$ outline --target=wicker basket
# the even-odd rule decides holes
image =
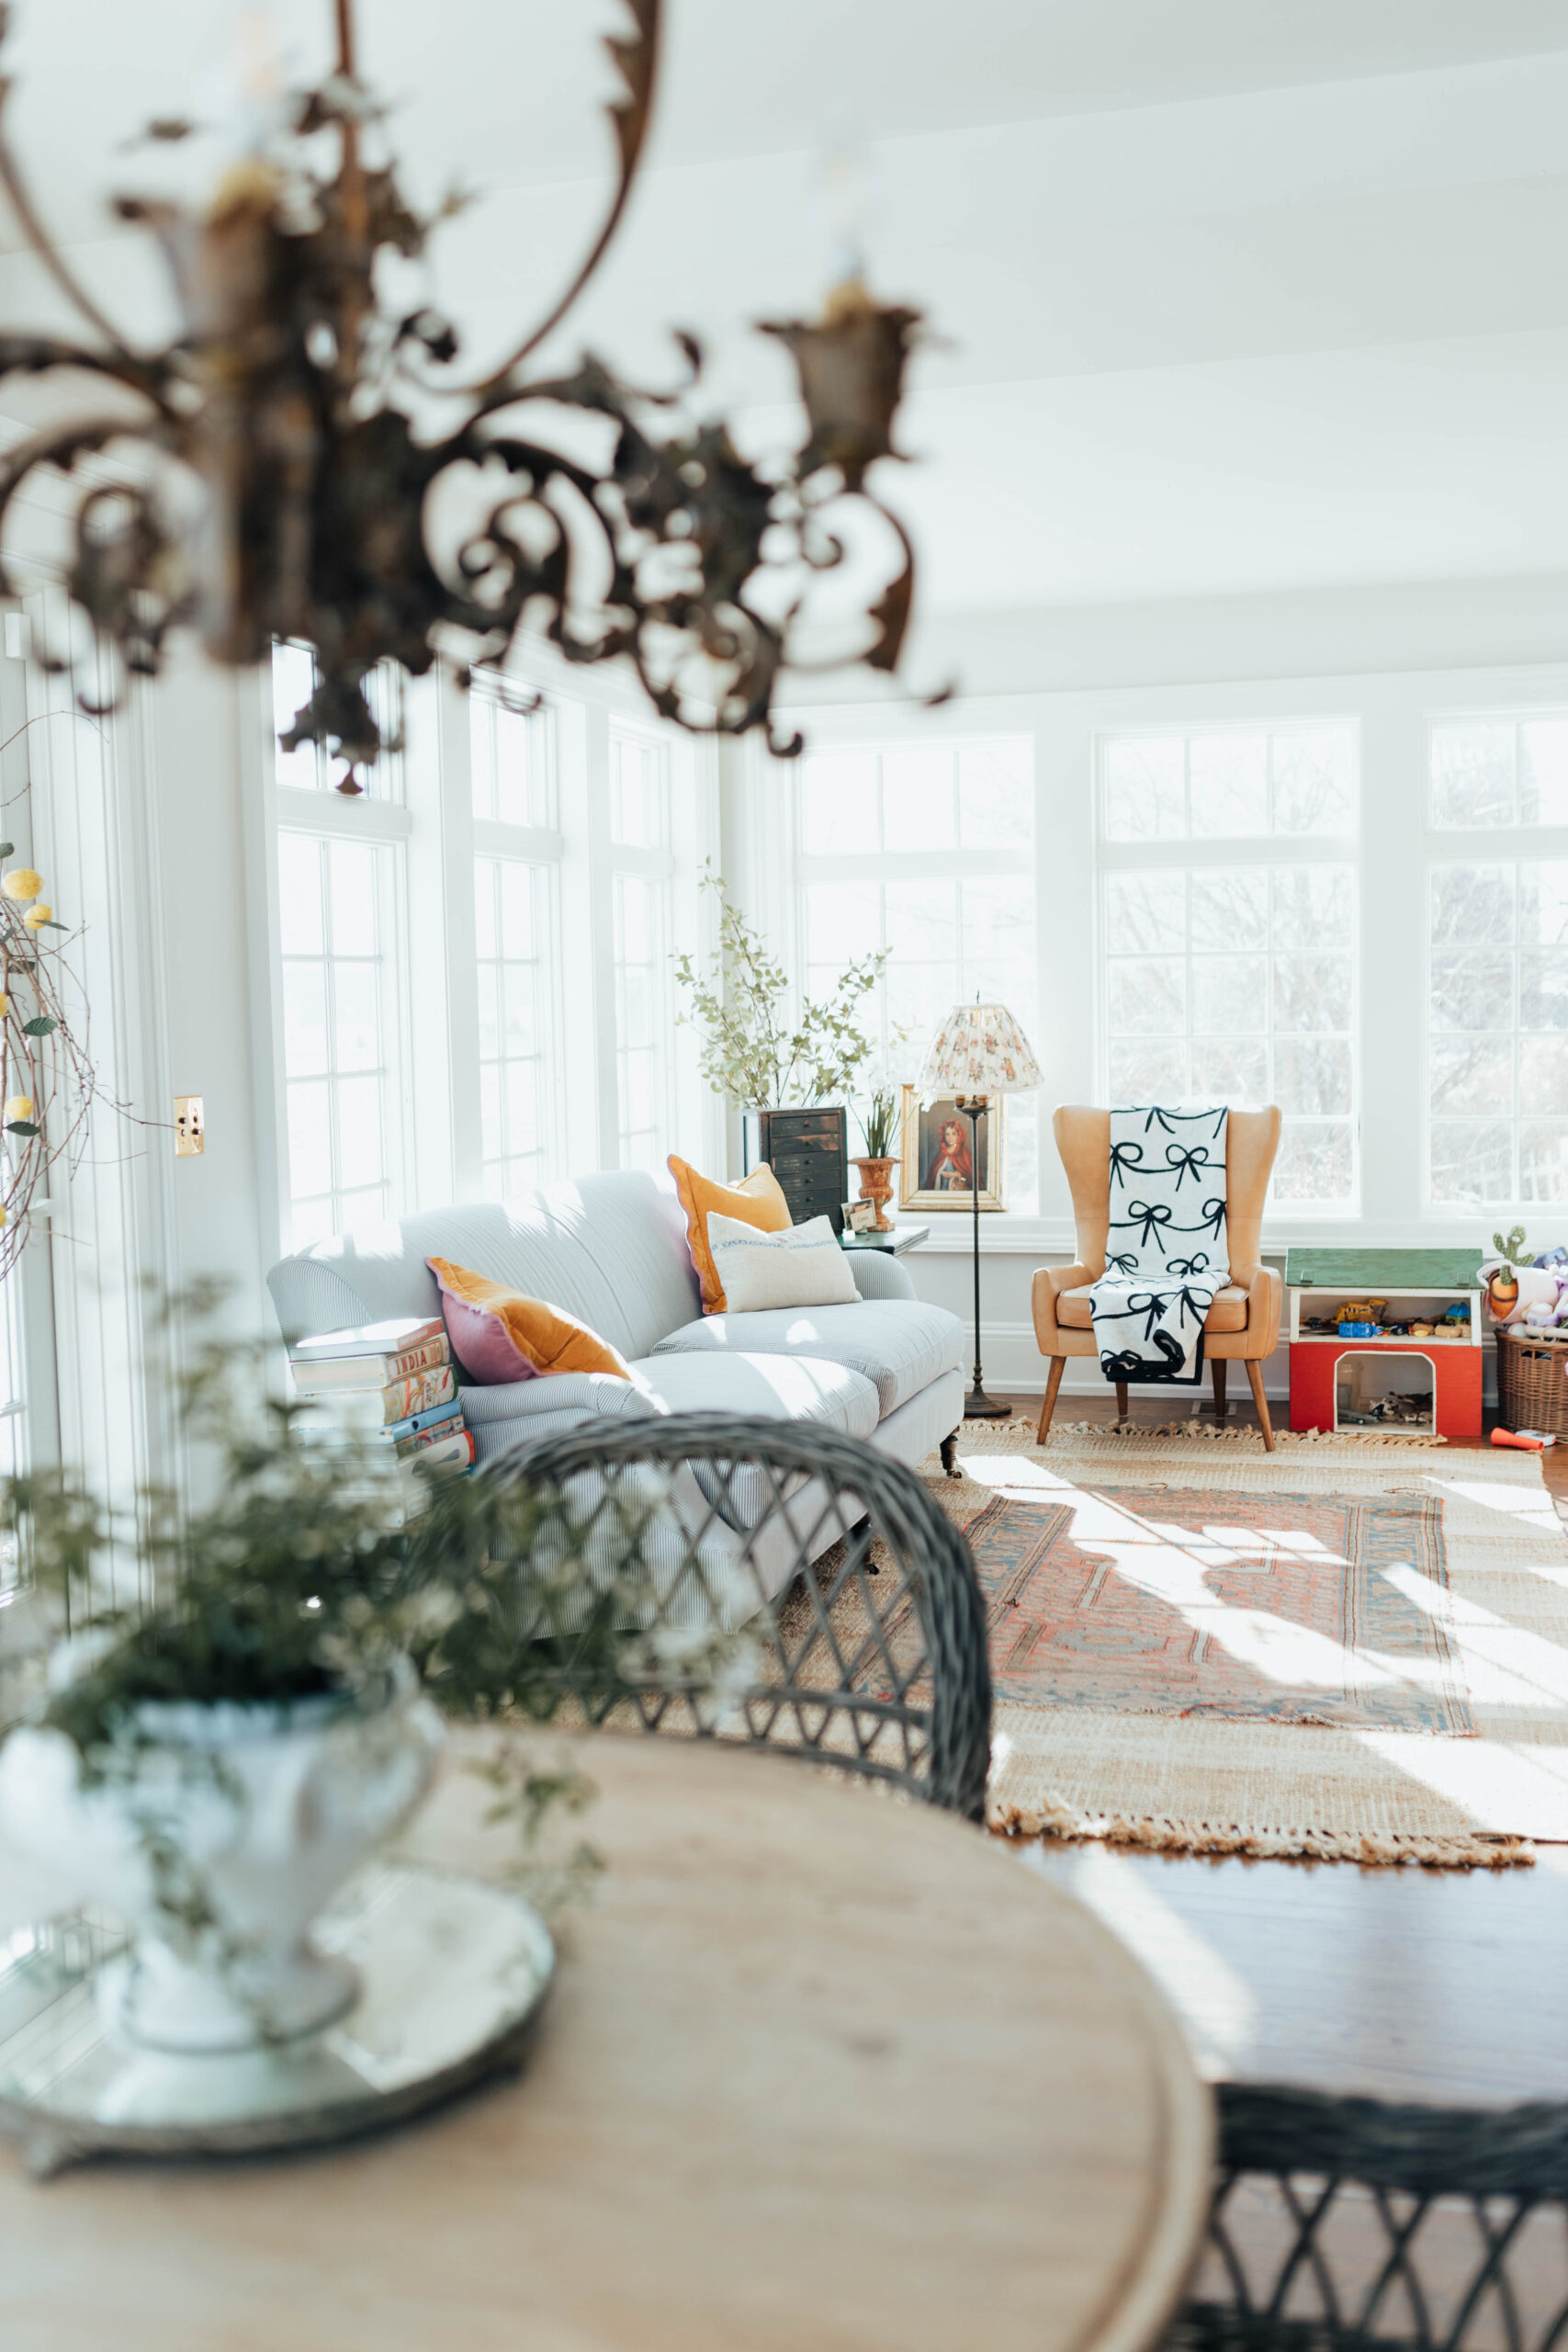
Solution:
[[[1509,1430],[1530,1430],[1568,1438],[1568,1334],[1527,1331],[1507,1326],[1496,1331],[1498,1405],[1500,1421]]]

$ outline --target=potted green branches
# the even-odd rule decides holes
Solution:
[[[431,1781],[446,1717],[546,1721],[568,1697],[620,1693],[649,1614],[637,1525],[591,1569],[559,1494],[542,1499],[523,1482],[393,1468],[301,1434],[297,1406],[260,1401],[250,1352],[211,1343],[200,1351],[182,1399],[190,1437],[216,1453],[215,1500],[184,1515],[166,1493],[143,1491],[134,1513],[120,1517],[76,1478],[50,1471],[0,1484],[0,1530],[16,1544],[34,1592],[33,1700],[0,1749],[0,1840],[128,1922],[130,1954],[100,1986],[120,2038],[153,2050],[191,2053],[251,2049],[319,2031],[355,1998],[355,1970],[311,1942],[310,1924],[353,1869],[405,1822]],[[130,1611],[114,1605],[107,1562],[133,1547],[152,1602]],[[532,1823],[571,1777],[513,1775],[518,1813]]]

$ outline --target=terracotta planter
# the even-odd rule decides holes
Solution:
[[[861,1175],[859,1199],[872,1201],[876,1207],[875,1229],[882,1232],[892,1229],[893,1221],[885,1215],[885,1208],[893,1193],[893,1172],[898,1163],[895,1158],[860,1158],[853,1162]]]

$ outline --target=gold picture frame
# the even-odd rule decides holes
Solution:
[[[971,1120],[956,1110],[957,1096],[941,1093],[921,1106],[914,1085],[903,1086],[899,1207],[941,1212],[971,1211],[975,1202],[969,1170]],[[1004,1212],[1006,1096],[993,1096],[977,1123],[980,1183],[978,1204],[981,1211]],[[942,1130],[955,1122],[959,1138],[945,1137]]]

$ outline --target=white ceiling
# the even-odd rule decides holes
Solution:
[[[867,153],[872,274],[886,292],[919,300],[948,342],[917,359],[902,442],[919,460],[886,484],[918,528],[928,606],[953,612],[1568,569],[1568,0],[669,0],[671,33],[653,162],[618,250],[558,353],[585,338],[645,372],[666,368],[665,324],[694,323],[714,342],[720,383],[758,441],[791,431],[781,354],[743,332],[746,320],[813,304],[830,267],[819,154],[852,139]],[[427,192],[457,175],[496,192],[446,234],[435,280],[477,348],[497,349],[558,279],[593,209],[605,138],[594,108],[607,81],[592,37],[616,11],[514,0],[359,0],[366,65],[402,104],[394,139]],[[143,117],[213,102],[234,44],[233,12],[199,0],[17,0],[15,135],[47,210],[73,241],[101,235],[100,193],[131,165],[113,150]],[[82,266],[127,314],[155,325],[155,277],[122,235],[83,251]],[[272,13],[307,66],[327,0],[279,0]],[[0,261],[0,305],[18,320],[45,307],[28,272]]]

